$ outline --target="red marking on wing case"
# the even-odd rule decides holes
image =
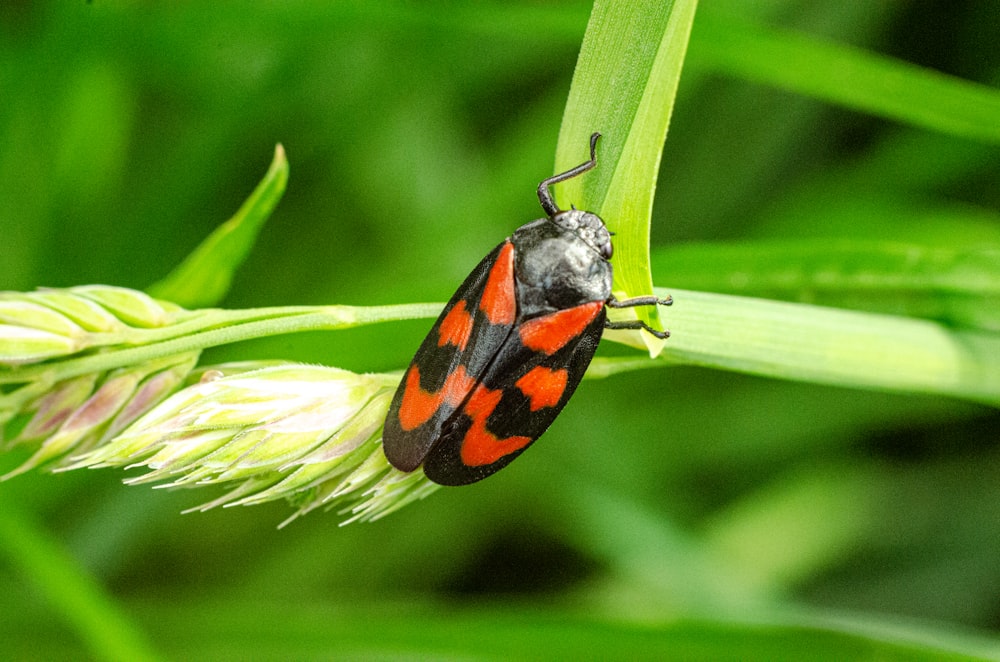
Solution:
[[[476,420],[465,436],[461,451],[461,458],[463,463],[468,466],[480,466],[492,464],[507,455],[523,448],[533,441],[531,437],[515,436],[503,439],[499,439],[487,430],[483,420]]]
[[[458,407],[462,401],[475,385],[477,380],[472,376],[468,374],[464,366],[458,365],[448,377],[440,392],[444,401],[451,407]]]
[[[564,369],[552,369],[538,365],[514,383],[530,401],[529,407],[531,411],[536,411],[545,407],[553,407],[558,404],[565,390],[568,379],[568,371]]]
[[[472,423],[463,440],[460,453],[462,462],[467,466],[480,466],[492,464],[507,455],[524,447],[534,440],[530,437],[516,436],[500,439],[486,428],[486,421],[504,396],[502,390],[490,390],[480,384],[471,395],[463,411],[472,418]]]
[[[556,352],[581,333],[596,317],[604,306],[603,302],[595,301],[532,319],[520,325],[519,332],[523,344],[530,349],[550,355]]]
[[[508,241],[504,245],[490,271],[480,302],[479,307],[485,314],[490,323],[496,325],[510,325],[515,321],[516,313],[515,287],[513,273],[513,245]]]
[[[471,395],[464,409],[464,413],[475,420],[480,419],[484,420],[492,414],[496,407],[502,399],[503,393],[500,389],[495,390],[479,385]]]
[[[410,431],[429,421],[442,404],[446,403],[452,407],[457,407],[475,385],[476,380],[467,374],[465,367],[460,365],[449,374],[441,389],[435,393],[430,393],[420,388],[419,368],[414,364],[407,373],[405,389],[399,411],[400,427],[405,431]]]
[[[443,346],[449,343],[457,347],[461,352],[465,349],[473,328],[473,317],[466,309],[465,300],[460,300],[443,319],[439,327],[439,335],[438,346]]]

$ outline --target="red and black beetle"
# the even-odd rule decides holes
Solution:
[[[479,481],[509,464],[548,428],[574,392],[596,351],[603,329],[643,329],[661,339],[670,336],[639,321],[609,322],[604,309],[649,305],[669,305],[671,300],[648,296],[619,301],[612,297],[611,234],[598,215],[577,209],[559,210],[549,190],[550,185],[580,175],[596,166],[595,150],[600,133],[591,135],[589,161],[539,183],[538,196],[547,217],[522,226],[486,256],[458,288],[418,350],[393,399],[384,427],[383,446],[387,459],[395,468],[409,473],[422,465],[427,478],[442,485],[463,485]]]

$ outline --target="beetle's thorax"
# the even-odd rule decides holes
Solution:
[[[518,295],[518,314],[522,319],[569,308],[592,301],[606,301],[611,294],[612,268],[603,251],[610,255],[610,234],[599,217],[591,213],[578,210],[570,210],[528,224],[518,229],[511,237],[515,250],[515,277]]]

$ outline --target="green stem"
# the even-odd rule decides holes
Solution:
[[[259,308],[240,310],[208,309],[177,312],[173,322],[163,326],[150,328],[129,328],[119,331],[89,334],[85,348],[89,350],[98,348],[124,345],[133,346],[148,345],[186,336],[225,325],[305,314],[315,312],[322,308],[306,306],[289,306],[285,307]]]
[[[113,349],[100,353],[53,362],[11,369],[0,375],[0,383],[18,383],[38,380],[52,383],[84,374],[104,371],[224,344],[281,334],[317,330],[331,330],[383,322],[437,316],[442,304],[405,304],[399,305],[365,307],[343,306],[308,307],[286,307],[231,311],[212,310],[184,323],[156,329],[135,331],[129,342],[139,346],[122,349]]]

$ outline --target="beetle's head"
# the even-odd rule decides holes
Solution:
[[[550,217],[550,221],[562,229],[573,232],[592,248],[605,260],[610,260],[613,253],[613,248],[611,240],[611,234],[601,218],[593,213],[573,208],[569,210],[561,211]]]

